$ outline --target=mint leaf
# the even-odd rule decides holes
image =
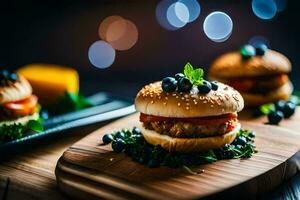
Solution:
[[[193,74],[194,70],[192,65],[188,62],[185,66],[184,69],[184,74],[188,79],[192,80],[193,78]]]
[[[202,85],[203,83],[203,79],[204,73],[203,69],[200,68],[194,69],[192,65],[188,62],[185,66],[184,69],[184,73],[185,77],[189,79],[193,84],[194,85]]]
[[[195,81],[203,79],[204,72],[203,69],[199,68],[197,70],[196,68],[193,72],[193,80],[195,80]]]
[[[27,125],[27,127],[31,130],[38,132],[42,132],[44,129],[40,120],[30,120]]]
[[[268,103],[270,104],[265,104],[260,106],[259,109],[262,113],[266,115],[270,113],[271,111],[275,111],[275,107],[273,103]]]

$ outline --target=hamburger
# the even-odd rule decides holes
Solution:
[[[21,133],[16,133],[16,126],[21,127],[25,127],[30,120],[39,120],[39,109],[38,100],[36,96],[32,94],[32,89],[30,85],[26,79],[22,76],[15,73],[4,70],[0,70],[0,139],[4,140],[9,139],[14,139],[14,134],[23,134]],[[21,128],[17,131],[24,130],[26,128]]]
[[[225,83],[233,87],[239,91],[245,100],[245,105],[251,107],[273,102],[280,100],[288,100],[293,90],[293,86],[289,79],[287,74],[291,71],[291,62],[283,55],[276,51],[268,49],[265,45],[261,44],[255,48],[250,45],[244,45],[239,51],[231,52],[222,55],[215,60],[211,66],[209,72],[209,80],[217,80]]]
[[[244,103],[243,99],[239,92],[227,85],[218,82],[208,82],[201,78],[198,82],[190,79],[182,74],[175,78],[168,77],[158,82],[147,85],[140,90],[137,95],[135,101],[136,110],[140,112],[140,118],[142,134],[147,142],[153,145],[159,145],[163,148],[169,151],[190,152],[205,151],[222,147],[226,144],[232,143],[241,127],[236,114],[243,109]]]

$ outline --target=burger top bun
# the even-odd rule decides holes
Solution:
[[[19,75],[18,74],[19,79],[15,82],[5,86],[1,86],[0,84],[0,105],[3,104],[10,102],[17,101],[24,99],[28,97],[32,94],[32,89],[30,84],[29,83],[23,76]]]
[[[136,97],[135,102],[136,110],[145,114],[157,116],[179,118],[186,118],[199,117],[214,116],[221,115],[229,113],[238,112],[242,110],[244,106],[244,101],[240,93],[231,87],[222,83],[218,83],[218,90],[214,91],[212,90],[207,94],[197,94],[198,90],[195,86],[189,93],[177,92],[172,92],[168,93],[163,91],[161,86],[161,82],[155,82],[147,85],[139,91]]]
[[[289,60],[285,56],[278,52],[271,50],[267,50],[264,56],[255,56],[251,58],[244,60],[241,55],[238,51],[234,52],[227,53],[221,56],[214,61],[209,71],[209,77],[224,78],[250,77],[255,76],[261,76],[273,74],[283,73],[287,73],[291,71],[291,64]]]

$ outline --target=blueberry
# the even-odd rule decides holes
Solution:
[[[229,150],[230,146],[230,144],[225,144],[222,148],[222,150],[227,151]]]
[[[120,152],[124,150],[126,146],[126,145],[125,141],[121,139],[116,139],[116,140],[112,142],[112,147],[113,151],[118,152]]]
[[[178,81],[186,76],[183,75],[185,74],[180,73],[176,73],[178,74],[175,74],[175,79]]]
[[[280,100],[274,103],[276,110],[284,112],[283,111],[286,103],[284,100]]]
[[[108,144],[112,142],[114,140],[112,135],[110,134],[105,134],[104,136],[103,134],[102,140],[104,144]]]
[[[189,92],[192,88],[193,84],[192,83],[189,79],[185,78],[181,78],[178,83],[178,90],[182,92]]]
[[[118,131],[117,133],[116,131],[115,138],[124,139],[125,137],[125,136],[124,132],[120,131]]]
[[[160,163],[159,164],[158,160],[154,159],[150,159],[147,164],[148,167],[152,168],[159,167]]]
[[[236,145],[236,148],[240,150],[244,149],[243,148],[243,146],[241,145]]]
[[[294,95],[290,96],[289,100],[287,101],[292,103],[294,104],[297,105],[299,104],[299,98],[296,96],[292,96]]]
[[[170,77],[167,77],[163,79],[162,82],[162,89],[167,92],[172,92],[176,90],[177,86],[177,82],[174,78]]]
[[[201,94],[206,94],[210,92],[212,88],[211,83],[207,81],[204,80],[202,85],[199,85],[198,88],[198,93]]]
[[[7,79],[9,76],[9,71],[7,70],[0,70],[0,79]]]
[[[255,56],[256,52],[255,53],[255,48],[251,45],[247,44],[249,45],[245,45],[240,48],[240,54],[241,54],[243,59],[248,59],[254,56]]]
[[[141,156],[142,157],[139,157],[137,161],[142,164],[146,163],[147,162],[147,158],[146,160],[145,158]]]
[[[252,130],[249,134],[250,139],[251,138],[255,138],[256,137],[256,133],[253,131]]]
[[[267,50],[269,48],[264,44],[258,44],[255,48],[256,52],[256,56],[257,55],[263,56]]]
[[[135,135],[140,135],[141,134],[141,130],[139,128],[135,127],[132,129],[132,133]]]
[[[9,80],[13,82],[16,82],[18,79],[18,77],[16,73],[11,73],[9,77]]]
[[[275,125],[279,124],[279,122],[283,119],[284,115],[283,114],[281,111],[271,111],[268,115],[269,124],[275,124]]]
[[[212,81],[211,83],[210,81],[211,87],[211,89],[215,91],[218,90],[218,82],[216,81]]]
[[[295,112],[296,108],[296,105],[290,102],[287,102],[284,107],[283,110],[284,117],[287,118],[291,117]]]
[[[40,115],[42,119],[48,119],[49,118],[49,114],[47,110],[42,109],[40,112]]]
[[[244,146],[247,142],[246,138],[242,136],[240,137],[238,137],[236,141],[236,144],[239,145]]]
[[[144,139],[143,135],[141,134],[137,135],[134,135],[135,138],[137,142],[142,142]]]

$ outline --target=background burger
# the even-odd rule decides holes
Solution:
[[[219,148],[227,144],[232,143],[240,129],[240,124],[237,118],[237,112],[241,111],[244,105],[243,97],[234,89],[224,84],[202,80],[202,84],[198,86],[193,85],[192,82],[182,74],[175,79],[169,77],[160,82],[153,83],[145,86],[137,95],[135,101],[136,110],[140,112],[140,117],[142,133],[146,141],[153,145],[159,145],[169,151],[189,152],[204,151]]]
[[[291,63],[285,56],[273,50],[268,49],[265,45],[261,44],[255,48],[250,45],[244,45],[239,51],[226,53],[215,60],[212,65],[209,72],[209,79],[214,80],[218,80],[231,86],[238,90],[244,98],[246,106],[256,106],[281,100],[287,100],[293,91],[293,87],[287,75],[291,70]]]
[[[21,137],[26,128],[27,123],[31,120],[39,120],[39,112],[38,100],[36,96],[32,95],[32,89],[30,85],[27,80],[23,77],[14,73],[12,73],[6,70],[0,70],[0,140],[8,140],[17,138]]]

